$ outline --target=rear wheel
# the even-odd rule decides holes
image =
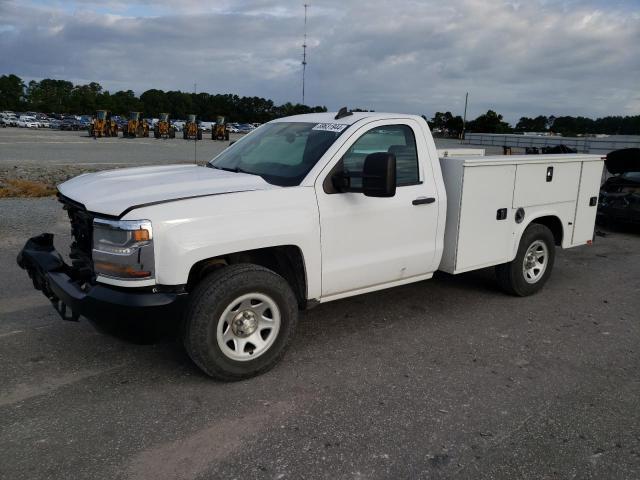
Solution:
[[[531,224],[525,231],[522,236],[516,257],[512,262],[496,266],[496,276],[499,284],[504,291],[510,294],[518,296],[527,296],[537,292],[543,287],[551,274],[555,258],[555,243],[553,234],[548,227],[538,224]]]
[[[193,291],[184,322],[183,339],[186,350],[194,362],[206,373],[215,378],[226,381],[241,380],[267,371],[281,359],[294,333],[297,320],[298,311],[296,298],[291,288],[284,278],[272,271],[256,265],[241,264],[224,267],[204,278]]]

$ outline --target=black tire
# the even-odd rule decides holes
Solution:
[[[531,224],[526,229],[521,238],[517,253],[515,259],[511,262],[496,266],[495,270],[497,280],[501,288],[507,293],[517,296],[526,296],[531,295],[539,291],[544,285],[552,273],[555,257],[555,240],[553,235],[549,228],[543,225],[537,224]],[[532,279],[532,283],[528,282],[525,277],[525,257],[529,248],[533,246],[537,242],[543,242],[548,252],[544,258],[545,267],[541,275],[536,279]]]
[[[269,371],[282,357],[294,334],[298,315],[298,306],[295,295],[286,280],[271,270],[253,264],[237,264],[222,268],[206,276],[196,287],[192,293],[185,315],[182,333],[185,348],[192,360],[207,374],[214,378],[225,381],[235,381],[245,379]],[[280,313],[280,326],[275,338],[269,346],[257,358],[243,361],[234,359],[222,351],[217,339],[217,330],[219,322],[224,322],[222,315],[240,296],[250,293],[256,293],[268,296],[277,306]]]

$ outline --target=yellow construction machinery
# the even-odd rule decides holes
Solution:
[[[130,112],[129,119],[127,125],[123,127],[123,137],[135,138],[136,137],[149,137],[149,127],[146,121],[141,119],[141,112]]]
[[[217,121],[215,125],[212,129],[212,140],[216,140],[227,141],[229,140],[229,131],[226,129],[225,118],[224,116],[218,116]]]
[[[203,131],[198,125],[196,121],[196,114],[189,114],[187,122],[184,126],[183,133],[183,139],[193,139],[202,140],[202,135]]]
[[[118,128],[117,123],[113,120],[111,118],[108,111],[104,110],[98,110],[91,122],[88,128],[89,132],[89,136],[96,138],[117,136]]]
[[[170,123],[169,117],[169,113],[160,113],[159,119],[154,128],[154,138],[175,138],[175,129]]]

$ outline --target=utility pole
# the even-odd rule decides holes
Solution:
[[[305,78],[307,61],[306,60],[307,38],[307,14],[308,4],[304,4],[305,13],[304,16],[304,34],[303,53],[302,68],[303,66],[302,73],[302,104],[305,105]]]
[[[466,122],[467,109],[468,99],[468,92],[466,93],[465,102],[464,112],[463,121],[463,126],[462,131],[461,140],[464,140],[465,136]]]

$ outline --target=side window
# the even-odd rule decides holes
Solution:
[[[414,184],[419,182],[419,172],[417,152],[415,137],[412,129],[406,125],[384,125],[370,130],[361,136],[350,148],[342,158],[345,172],[361,174],[366,156],[372,153],[381,152],[393,153],[396,157],[396,168],[397,186]],[[361,178],[352,178],[352,186],[357,188],[361,187]]]

